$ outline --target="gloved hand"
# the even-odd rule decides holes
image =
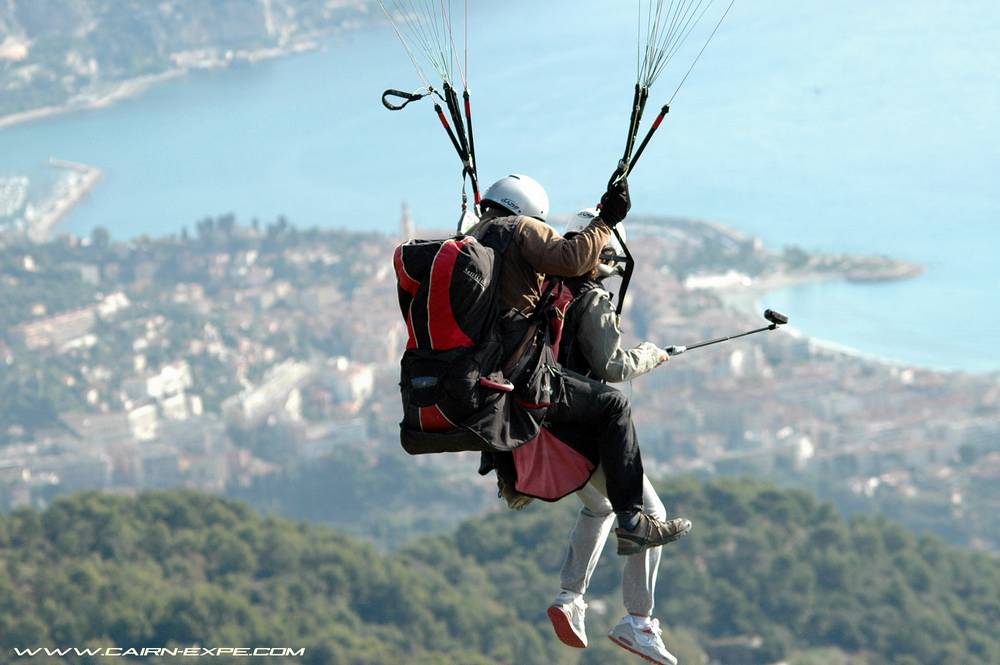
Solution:
[[[522,510],[532,503],[534,499],[519,492],[512,486],[508,484],[498,475],[498,495],[505,500],[509,509],[518,511]]]
[[[631,206],[627,180],[623,179],[612,184],[601,198],[600,217],[608,226],[613,227],[626,218]]]

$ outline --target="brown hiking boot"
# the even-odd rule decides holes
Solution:
[[[506,501],[508,508],[514,510],[521,511],[534,501],[534,498],[520,493],[513,486],[509,484],[502,478],[498,475],[497,479],[498,489],[498,497]]]
[[[614,530],[617,538],[617,554],[624,556],[637,554],[647,549],[669,543],[686,535],[690,532],[692,525],[690,521],[684,518],[676,518],[665,521],[661,521],[650,515],[640,512],[638,516],[639,521],[635,529],[629,530],[619,527]]]

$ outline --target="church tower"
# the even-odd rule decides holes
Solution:
[[[402,204],[402,214],[400,224],[401,241],[403,242],[415,238],[415,230],[410,210],[408,204],[404,201]]]

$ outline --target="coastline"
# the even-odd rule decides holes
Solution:
[[[839,272],[827,272],[779,273],[756,279],[748,286],[731,286],[708,289],[720,298],[724,307],[739,314],[759,318],[768,294],[777,290],[817,283],[841,281],[846,283],[865,284],[886,279],[857,279],[856,274],[850,270]],[[916,370],[969,375],[981,375],[1000,374],[995,370],[973,371],[949,367],[925,365],[896,359],[872,353],[841,343],[812,335],[790,323],[781,327],[787,335],[806,341],[812,348],[822,352],[844,356],[893,367],[899,370]],[[920,273],[909,271],[893,279],[907,279]]]
[[[713,293],[719,296],[725,306],[737,311],[757,314],[760,299],[769,293],[781,289],[799,286],[807,284],[841,280],[846,280],[846,275],[827,272],[810,271],[803,273],[791,273],[781,272],[761,278],[753,278],[750,286],[730,286],[711,289]]]
[[[54,196],[36,209],[32,208],[24,215],[28,226],[25,233],[32,242],[43,243],[50,239],[52,233],[58,224],[95,189],[104,174],[102,169],[91,165],[51,158],[48,163],[54,168],[70,171],[69,177],[58,185]]]
[[[689,292],[704,292],[717,298],[722,309],[738,317],[757,323],[771,293],[790,288],[832,282],[858,286],[907,280],[925,273],[923,265],[882,255],[831,254],[809,252],[793,247],[778,251],[766,247],[761,240],[739,229],[705,219],[661,216],[637,216],[631,220],[629,229],[655,237],[670,237],[672,242],[692,244],[716,262],[709,268],[685,266],[681,274],[682,287]],[[978,376],[995,375],[1000,379],[1000,370],[935,364],[886,356],[813,335],[795,325],[795,312],[789,312],[793,323],[781,326],[788,335],[806,343],[814,351],[853,358],[892,367],[899,371],[912,370]],[[717,256],[730,252],[732,260],[719,263]],[[764,273],[758,270],[762,262],[769,267]],[[758,261],[747,260],[754,256]]]
[[[158,74],[148,75],[125,80],[113,85],[109,91],[100,94],[94,93],[83,93],[73,96],[63,104],[59,105],[40,107],[0,117],[0,129],[18,124],[34,121],[66,113],[106,108],[114,103],[140,94],[155,84],[181,76],[188,72],[184,68],[168,70]]]
[[[322,45],[317,36],[303,39],[285,46],[272,46],[246,51],[225,51],[222,55],[214,54],[197,58],[186,58],[183,53],[174,55],[175,62],[183,62],[187,64],[173,67],[162,72],[135,77],[116,82],[103,91],[81,92],[71,97],[61,104],[39,107],[6,115],[0,117],[0,130],[12,126],[44,119],[63,114],[107,108],[117,102],[140,95],[155,85],[188,75],[194,71],[223,69],[239,63],[253,64],[292,55],[318,50]]]
[[[45,106],[0,116],[0,131],[11,126],[42,120],[64,114],[103,109],[123,100],[138,96],[158,84],[186,76],[195,71],[224,69],[236,64],[251,64],[321,49],[323,35],[309,35],[285,46],[270,46],[252,50],[226,51],[221,53],[199,54],[196,58],[186,54],[174,54],[174,62],[180,65],[159,73],[140,76],[116,82],[105,90],[79,93],[71,97],[64,104]],[[29,227],[24,232],[30,241],[39,243],[48,241],[57,225],[96,188],[105,173],[98,166],[50,158],[49,163],[52,167],[72,171],[69,181],[64,184],[65,191],[57,191],[53,198],[26,213],[25,221]]]

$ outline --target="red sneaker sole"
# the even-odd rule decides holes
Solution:
[[[557,636],[563,644],[576,648],[586,648],[587,644],[575,633],[572,627],[569,615],[557,606],[550,606],[547,611],[554,630]]]

